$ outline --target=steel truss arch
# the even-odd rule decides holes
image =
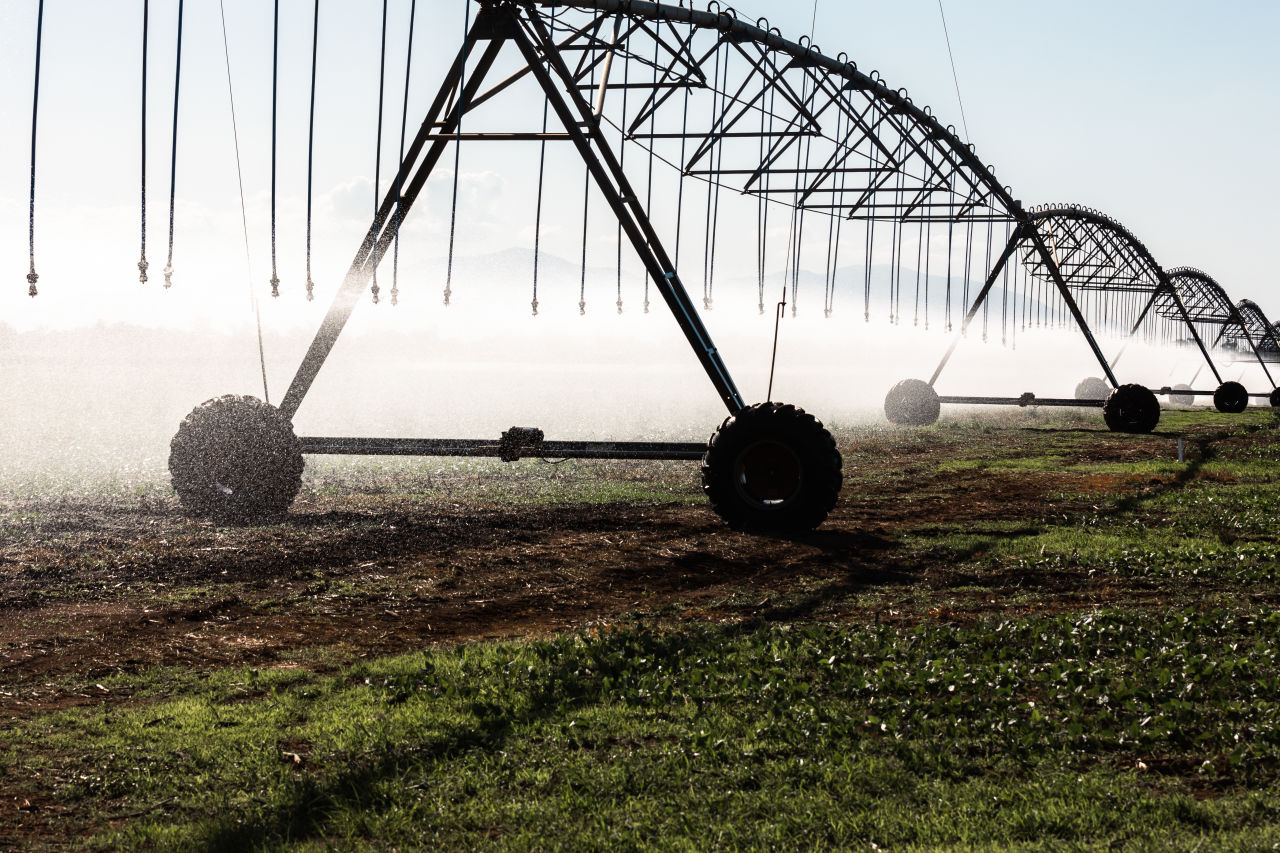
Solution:
[[[1050,247],[1055,266],[1086,317],[1093,317],[1095,331],[1099,326],[1122,333],[1127,342],[1144,329],[1148,338],[1168,343],[1181,341],[1180,332],[1188,334],[1219,383],[1223,381],[1180,290],[1143,242],[1129,229],[1114,218],[1092,208],[1071,204],[1035,206],[1029,213],[1037,231]],[[1024,262],[1032,276],[1046,277],[1041,258],[1027,248],[1022,251]],[[1109,362],[1114,368],[1124,350]]]
[[[1230,299],[1219,283],[1205,272],[1193,267],[1177,267],[1167,272],[1191,320],[1205,335],[1214,334],[1213,346],[1225,345],[1238,350],[1243,344],[1259,363],[1274,388],[1275,383],[1264,356],[1265,348],[1269,343],[1274,350],[1274,342],[1267,319],[1257,310],[1253,323],[1246,321],[1244,314]],[[1156,309],[1162,316],[1173,318],[1176,308],[1169,300],[1164,300]]]
[[[904,89],[890,88],[875,70],[867,75],[843,55],[830,58],[815,44],[787,40],[763,18],[752,24],[739,19],[733,8],[703,10],[645,0],[479,0],[485,10],[509,10],[532,35],[552,17],[569,35],[546,47],[563,55],[578,55],[571,81],[595,95],[596,115],[628,141],[649,145],[656,139],[683,139],[687,144],[681,161],[669,163],[684,174],[810,210],[863,219],[911,221],[1022,221],[1021,205],[951,125],[943,125],[927,106],[917,106]],[[664,66],[657,80],[618,82],[617,62]],[[609,92],[626,87],[640,104],[631,115],[618,115],[618,98],[607,98]],[[475,99],[475,107],[498,94],[532,70],[524,67]],[[712,100],[709,111],[689,110],[678,92],[694,92]],[[806,165],[792,168],[790,161],[803,142]],[[648,131],[647,125],[673,128],[681,118],[678,130]],[[598,71],[604,77],[592,87],[587,82]]]
[[[1249,338],[1256,342],[1256,349],[1262,358],[1271,363],[1280,362],[1280,325],[1270,322],[1257,303],[1249,299],[1243,299],[1235,304]],[[1226,338],[1230,339],[1231,334],[1229,331]]]
[[[448,145],[494,140],[569,141],[578,149],[597,188],[601,190],[731,414],[745,405],[681,284],[673,253],[667,252],[623,166],[620,148],[639,143],[651,153],[679,144],[679,176],[698,179],[806,213],[867,221],[981,223],[1019,235],[1032,234],[1026,211],[970,146],[900,89],[892,89],[874,72],[868,76],[842,56],[832,59],[810,43],[788,41],[761,19],[757,26],[740,20],[732,10],[703,11],[645,0],[478,0],[479,12],[370,226],[331,309],[280,406],[289,417],[296,412],[370,278]],[[533,81],[564,130],[533,129],[504,132],[462,130],[463,120],[517,87]],[[504,46],[513,45],[521,62],[494,83]],[[1011,250],[1007,248],[996,268],[1003,267]],[[631,65],[650,74],[627,73]],[[1037,246],[1047,262],[1049,249]]]
[[[1115,220],[1081,206],[1061,205],[1027,210],[951,126],[842,55],[833,59],[805,40],[790,42],[763,20],[747,24],[729,9],[702,10],[648,0],[476,0],[479,9],[352,261],[349,271],[279,407],[292,420],[376,269],[448,147],[489,141],[568,142],[586,166],[582,243],[586,247],[586,201],[594,190],[617,219],[619,258],[626,237],[732,418],[749,409],[680,278],[680,213],[673,241],[665,241],[625,152],[638,146],[647,153],[651,181],[654,161],[667,163],[679,177],[682,199],[685,179],[704,181],[708,187],[754,198],[762,211],[779,204],[791,209],[797,236],[807,213],[866,223],[869,272],[875,222],[891,222],[899,252],[905,224],[965,226],[964,301],[969,299],[972,228],[985,229],[987,275],[929,385],[929,393],[956,345],[1013,259],[1051,287],[1087,342],[1112,387],[1120,386],[1090,327],[1087,312],[1121,303],[1138,317],[1127,334],[1136,334],[1161,299],[1169,300],[1219,382],[1221,377],[1170,279],[1141,242]],[[1131,313],[1102,314],[1102,325],[1128,324]],[[797,279],[802,239],[790,240]],[[992,239],[1002,225],[1004,249]],[[950,327],[950,269],[948,265],[948,323]]]
[[[1026,209],[1026,224],[1013,234],[1001,262],[1014,254],[1030,276],[1053,286],[1079,331],[1085,337],[1113,389],[1120,385],[1113,370],[1125,350],[1124,346],[1111,360],[1103,355],[1095,337],[1096,329],[1109,329],[1125,336],[1125,345],[1143,329],[1153,338],[1163,332],[1167,340],[1177,340],[1172,329],[1185,328],[1218,381],[1222,379],[1174,284],[1143,242],[1119,221],[1095,209],[1077,204],[1046,204]],[[988,295],[999,265],[967,313],[971,320]],[[1033,394],[1011,401],[995,398],[942,398],[948,402],[1018,402]],[[955,349],[954,341],[928,384],[934,385]],[[1165,317],[1154,310],[1160,304],[1168,306],[1173,322],[1160,326]]]

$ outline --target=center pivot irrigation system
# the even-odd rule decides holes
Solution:
[[[741,396],[676,268],[682,231],[665,241],[653,217],[652,183],[655,157],[679,171],[677,218],[684,214],[684,197],[706,197],[703,240],[704,308],[711,308],[709,269],[714,267],[720,192],[753,195],[758,204],[760,308],[764,309],[764,249],[769,209],[781,201],[790,220],[787,255],[794,312],[807,214],[824,215],[827,278],[823,311],[833,311],[840,247],[859,241],[865,270],[864,319],[870,317],[872,263],[889,252],[891,321],[902,322],[904,294],[915,323],[929,322],[934,262],[945,283],[945,322],[950,329],[952,304],[965,305],[974,268],[988,271],[960,325],[963,335],[983,307],[984,336],[990,321],[989,297],[1000,282],[1002,338],[1028,324],[1076,323],[1111,386],[1099,404],[1111,429],[1148,433],[1160,417],[1155,395],[1142,385],[1120,384],[1088,321],[1167,342],[1190,336],[1219,385],[1213,397],[1221,410],[1240,411],[1247,400],[1243,386],[1223,381],[1200,331],[1213,323],[1258,351],[1254,336],[1225,298],[1208,305],[1202,294],[1222,292],[1207,276],[1167,275],[1135,237],[1108,217],[1074,206],[1027,210],[956,135],[906,95],[849,63],[722,10],[702,11],[637,0],[574,2],[480,0],[479,10],[351,264],[346,278],[278,409],[249,398],[222,397],[193,411],[171,445],[173,480],[184,505],[195,513],[244,517],[284,512],[299,491],[303,453],[699,460],[710,505],[731,525],[742,529],[807,530],[819,525],[834,506],[841,487],[842,460],[830,433],[805,410],[773,401],[750,405]],[[538,212],[547,144],[572,144],[626,239],[670,311],[729,414],[707,443],[547,441],[539,429],[511,428],[498,441],[295,437],[290,424],[361,296],[429,178],[450,145],[521,140],[541,145]],[[932,388],[955,347],[954,340],[931,380],[900,382],[885,401],[886,414],[897,423],[932,423],[942,402],[1079,405],[1081,400],[940,397]],[[543,121],[535,128],[467,131],[468,117],[530,88],[541,92]],[[644,150],[646,186],[634,181],[623,164],[633,143]],[[912,284],[902,274],[904,252],[916,270]],[[505,53],[517,63],[496,74]]]
[[[1276,343],[1269,323],[1253,305],[1253,320],[1246,319],[1211,276],[1189,267],[1166,272],[1128,228],[1102,213],[1075,205],[1054,205],[1024,210],[1013,201],[1004,211],[1012,233],[963,321],[962,334],[986,302],[997,279],[1008,276],[1008,265],[1016,258],[1032,284],[1023,288],[1024,298],[1047,297],[1048,310],[1065,324],[1073,323],[1086,340],[1107,379],[1089,378],[1078,384],[1074,398],[1039,398],[1031,392],[1015,398],[940,396],[934,387],[959,341],[955,338],[928,382],[912,378],[899,383],[887,394],[885,415],[896,424],[924,425],[936,421],[942,403],[1056,406],[1098,405],[1110,430],[1147,434],[1158,424],[1160,409],[1155,393],[1141,384],[1118,382],[1115,369],[1132,338],[1163,345],[1183,344],[1195,347],[1204,362],[1191,380],[1193,384],[1207,366],[1217,384],[1214,390],[1194,390],[1189,383],[1158,389],[1176,403],[1189,405],[1197,395],[1211,396],[1219,412],[1244,412],[1250,396],[1266,397],[1272,406],[1280,406],[1280,394],[1268,368],[1264,343]],[[1236,348],[1246,346],[1262,369],[1272,390],[1251,395],[1238,381],[1224,380],[1209,351],[1226,340]],[[1094,334],[1095,327],[1119,333],[1125,340],[1120,350],[1108,360]],[[1215,334],[1207,346],[1205,333]]]
[[[249,521],[285,512],[300,488],[304,454],[352,454],[700,460],[703,486],[714,510],[735,528],[803,532],[823,522],[840,492],[842,460],[830,433],[805,410],[771,400],[751,405],[743,398],[698,312],[680,269],[702,278],[702,309],[711,310],[718,252],[742,256],[742,242],[753,243],[758,311],[766,313],[766,264],[785,266],[775,325],[800,302],[801,270],[822,267],[824,316],[853,301],[860,321],[886,313],[891,324],[941,328],[953,337],[931,379],[900,381],[884,401],[887,418],[898,424],[932,424],[943,403],[1100,406],[1111,430],[1150,432],[1160,418],[1155,392],[1116,378],[1122,353],[1105,354],[1094,330],[1129,340],[1193,347],[1203,364],[1187,386],[1157,389],[1176,402],[1211,394],[1220,411],[1240,411],[1252,395],[1280,404],[1268,365],[1280,359],[1275,329],[1253,302],[1233,304],[1210,276],[1187,267],[1166,272],[1136,237],[1113,219],[1081,206],[1025,207],[952,127],[843,55],[831,58],[808,40],[789,41],[763,19],[751,23],[713,2],[706,11],[643,0],[478,0],[467,4],[465,36],[414,136],[402,134],[400,162],[330,308],[278,408],[248,396],[225,396],[199,406],[184,420],[171,444],[172,479],[185,510],[200,516]],[[446,154],[451,154],[454,188],[445,305],[451,295],[459,152],[504,143],[537,146],[532,310],[537,315],[538,241],[548,180],[548,147],[567,146],[584,165],[581,313],[586,311],[586,231],[601,202],[616,220],[619,312],[624,250],[644,267],[645,311],[651,286],[660,295],[729,414],[706,443],[546,440],[540,429],[512,427],[497,440],[295,436],[292,420],[365,291],[378,301],[378,265],[399,253],[399,230]],[[1008,344],[1032,330],[1072,328],[1083,337],[1106,378],[1082,381],[1075,398],[941,396],[934,388],[962,337],[978,329]],[[1260,395],[1222,377],[1213,355],[1259,363],[1271,388]],[[31,292],[35,291],[33,121]],[[272,288],[276,296],[273,142]],[[1216,388],[1192,389],[1206,366]],[[312,294],[308,184],[308,298]],[[315,96],[313,35],[312,139]]]

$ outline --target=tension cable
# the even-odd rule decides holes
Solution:
[[[961,95],[956,69],[943,7],[942,0],[938,0],[938,6],[944,31],[944,36],[948,51],[951,68],[963,125],[965,130],[966,139],[970,138]]]
[[[219,5],[224,46],[224,55],[227,78],[240,202],[242,217],[242,230],[245,248],[247,278],[251,307],[255,316],[259,360],[264,392],[264,402],[270,405],[263,341],[260,310],[253,284],[253,274],[247,223],[246,209],[234,98],[224,2],[219,0]],[[166,278],[170,275],[166,269]]]

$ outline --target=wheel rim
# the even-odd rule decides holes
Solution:
[[[795,451],[787,445],[778,441],[764,440],[750,445],[739,455],[734,467],[734,485],[740,496],[750,504],[759,509],[773,510],[788,504],[799,494],[803,480],[801,462]]]

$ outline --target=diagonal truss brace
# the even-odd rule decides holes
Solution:
[[[514,7],[485,5],[478,15],[425,118],[357,253],[281,404],[280,412],[292,420],[350,317],[366,285],[395,236],[395,223],[402,223],[449,143],[460,144],[462,116],[474,107],[475,98],[503,46],[510,41],[517,46],[597,184],[730,414],[737,414],[746,406],[656,231],[608,143],[599,118],[579,91],[574,74],[565,64],[554,39],[536,15],[523,20]],[[466,69],[468,57],[481,42],[488,42],[470,75]]]
[[[1110,363],[1113,365],[1117,364],[1149,313],[1155,306],[1160,296],[1165,295],[1172,300],[1178,311],[1180,319],[1185,323],[1193,339],[1218,383],[1222,383],[1222,378],[1194,324],[1191,319],[1183,301],[1165,271],[1161,269],[1159,273],[1160,282],[1138,317],[1120,349]]]
[[[989,293],[1002,270],[1022,240],[1027,239],[1031,241],[1045,268],[1050,272],[1055,285],[1113,388],[1119,385],[1111,367],[1093,335],[1080,309],[1072,296],[1050,251],[1038,229],[1029,221],[1024,221],[1015,228],[1005,248],[966,315],[960,331],[954,338],[929,381],[931,386],[936,383],[969,325]]]

